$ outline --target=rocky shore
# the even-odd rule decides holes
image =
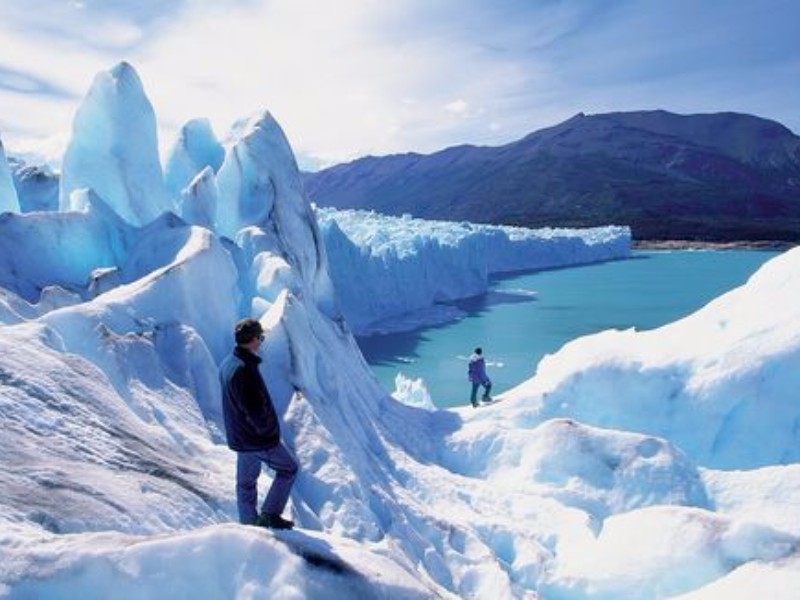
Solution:
[[[732,249],[757,249],[784,250],[795,246],[796,244],[790,242],[766,240],[748,241],[749,240],[722,242],[715,242],[692,240],[634,240],[631,246],[635,249],[715,249],[721,250]]]

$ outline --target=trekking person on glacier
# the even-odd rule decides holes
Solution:
[[[276,529],[291,529],[295,524],[281,516],[289,497],[299,466],[282,442],[279,421],[268,390],[259,370],[262,360],[257,354],[264,340],[262,325],[256,320],[248,318],[236,322],[235,331],[236,345],[232,353],[225,358],[220,367],[220,376],[224,421],[228,446],[237,453],[236,490],[239,519],[241,523]],[[260,513],[257,512],[257,483],[263,463],[275,471],[275,477],[264,501]]]
[[[492,384],[486,372],[485,361],[481,347],[476,347],[469,360],[468,373],[468,378],[472,385],[472,388],[470,400],[473,407],[478,407],[477,394],[480,387],[483,386],[484,390],[482,401],[487,402],[491,401],[490,393]]]

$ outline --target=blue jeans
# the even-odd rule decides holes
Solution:
[[[269,449],[237,453],[236,494],[240,522],[244,524],[255,524],[258,516],[256,507],[258,494],[257,483],[263,463],[275,471],[275,476],[262,506],[262,513],[281,515],[286,505],[298,470],[297,463],[283,444],[279,444]]]
[[[492,385],[490,380],[483,381],[485,382],[475,381],[472,382],[471,403],[476,406],[477,402],[477,392],[482,385],[484,388],[483,399],[487,401],[490,397],[490,393]]]

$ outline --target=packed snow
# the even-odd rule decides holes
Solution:
[[[0,229],[0,598],[440,598],[641,599],[796,598],[800,583],[800,406],[797,401],[800,348],[800,249],[787,251],[767,264],[746,283],[684,319],[652,331],[608,331],[574,341],[541,362],[535,376],[481,408],[436,409],[419,381],[400,381],[397,400],[373,377],[354,339],[341,288],[364,286],[372,263],[348,255],[375,255],[387,270],[377,281],[430,275],[400,264],[406,251],[420,264],[438,259],[454,272],[472,264],[478,273],[448,273],[458,290],[480,293],[487,272],[519,268],[517,245],[506,241],[508,263],[485,238],[512,237],[508,232],[455,233],[445,225],[347,215],[337,221],[314,210],[303,192],[293,153],[277,122],[267,111],[241,121],[221,143],[201,124],[187,127],[159,181],[151,128],[120,123],[129,108],[149,123],[149,104],[132,66],[119,65],[97,77],[76,115],[72,142],[60,176],[62,210],[21,212],[4,197]],[[302,467],[288,508],[299,529],[280,533],[237,524],[234,491],[235,456],[221,438],[217,365],[233,343],[232,324],[243,315],[257,316],[267,332],[264,375],[284,421],[285,438]],[[587,260],[607,259],[620,238],[610,228],[592,233],[601,243],[573,240]],[[359,217],[374,221],[370,239],[359,240],[355,223]],[[373,307],[363,325],[392,315]]]

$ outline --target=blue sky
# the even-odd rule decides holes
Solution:
[[[723,111],[745,112],[776,120],[800,134],[800,4],[794,0],[413,0],[129,0],[5,0],[0,3],[0,134],[8,152],[38,152],[57,163],[68,139],[72,117],[95,74],[125,59],[136,67],[159,119],[161,145],[168,148],[179,125],[193,117],[208,117],[221,138],[235,120],[268,108],[282,124],[303,168],[332,164],[369,154],[431,152],[462,143],[500,145],[582,113],[661,108],[682,114]]]

